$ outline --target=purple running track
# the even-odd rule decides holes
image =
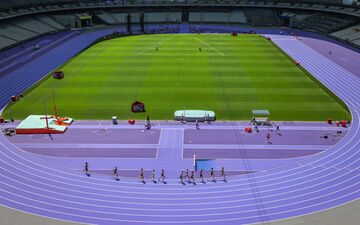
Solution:
[[[355,59],[360,58],[360,53],[358,52],[352,51],[351,49],[345,48],[334,43],[331,43],[327,41],[323,40],[306,37],[301,37],[301,41],[332,61],[345,68],[350,72],[355,75],[359,77],[360,77],[360,63],[356,60],[349,60],[349,58]],[[332,51],[331,55],[328,51]]]
[[[118,175],[122,177],[139,178],[140,174],[140,170],[118,170]],[[257,172],[259,171],[230,171],[226,170],[225,173],[226,176],[243,175]],[[113,171],[111,170],[89,170],[89,173],[94,173],[104,175],[113,175]],[[144,178],[148,181],[150,177],[152,172],[151,170],[144,170]],[[210,175],[210,171],[203,171],[204,179]],[[200,172],[198,171],[194,173],[195,175],[196,181],[197,179],[198,181]],[[160,175],[160,171],[155,171],[155,178],[157,179]],[[221,175],[219,171],[214,172],[215,176]]]
[[[184,144],[229,144],[227,145],[235,144],[239,145],[244,144],[250,145],[261,144],[266,144],[266,137],[269,132],[270,134],[270,140],[272,144],[281,145],[333,145],[337,143],[346,133],[344,130],[340,135],[335,131],[297,131],[281,130],[278,134],[274,131],[264,131],[249,133],[244,132],[246,131],[230,130],[215,130],[208,129],[192,130],[186,129],[184,137]],[[321,138],[323,134],[328,134],[328,139]]]
[[[230,149],[199,149],[185,148],[183,151],[183,158],[193,158],[195,153],[197,159],[284,159],[300,157],[315,154],[322,152],[322,150],[312,149],[293,150],[279,149]]]
[[[139,160],[142,158],[156,158],[157,152],[157,148],[141,148],[123,149],[113,148],[109,149],[99,148],[85,148],[87,149],[81,148],[23,148],[23,150],[36,154],[46,156],[72,158],[78,157],[85,158],[139,158]]]
[[[160,130],[156,129],[151,130],[143,133],[140,129],[108,129],[104,130],[96,129],[73,129],[69,128],[64,134],[50,134],[52,135],[45,134],[23,135],[17,135],[10,138],[10,141],[14,143],[70,143],[97,144],[121,144],[130,144],[134,143],[149,144],[158,144],[160,135]]]

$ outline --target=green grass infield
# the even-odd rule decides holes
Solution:
[[[175,110],[193,109],[214,111],[218,120],[251,120],[251,109],[266,109],[270,111],[270,120],[283,121],[324,121],[330,118],[335,120],[350,119],[350,114],[344,103],[300,66],[296,66],[292,60],[274,44],[257,35],[241,35],[234,37],[227,34],[162,34],[158,35],[141,35],[124,37],[101,42],[87,49],[62,66],[65,78],[60,81],[49,77],[26,92],[25,97],[18,102],[8,105],[3,113],[4,118],[24,119],[29,115],[44,115],[43,96],[47,102],[47,112],[53,115],[53,107],[51,89],[54,89],[57,109],[60,116],[67,116],[79,120],[110,120],[113,115],[122,120],[135,119],[145,119],[148,114],[152,120],[171,120]],[[146,113],[131,113],[131,104],[135,101],[142,101],[145,105]]]

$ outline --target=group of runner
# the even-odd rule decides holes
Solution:
[[[160,177],[159,177],[157,182],[160,182],[161,179],[164,184],[165,182],[165,172],[163,168],[161,171],[161,173]],[[144,172],[143,168],[141,168],[140,173],[139,179],[140,177],[142,181],[144,184],[145,182]],[[156,183],[155,180],[155,170],[153,169],[150,177],[151,181],[154,181],[152,182]]]
[[[187,170],[183,171],[183,169],[180,173],[179,180],[180,178],[180,183],[185,184],[185,180],[189,183],[191,183],[196,184],[195,171],[191,171],[191,174],[188,168]],[[214,183],[215,182],[217,177],[221,177],[225,178],[222,180],[226,181],[226,177],[224,167],[222,167],[219,172],[221,173],[217,176],[215,176],[215,172],[213,168],[211,168],[209,175],[206,179],[212,178]],[[166,183],[165,180],[165,172],[162,168],[161,173],[161,174],[157,181],[158,182],[163,181],[161,182]],[[201,169],[197,178],[200,178],[202,183],[205,183],[204,178],[204,171],[205,170]],[[145,183],[145,179],[144,172],[143,168],[141,168],[139,177],[143,183]],[[117,167],[114,167],[112,175],[116,176],[116,180],[117,179],[119,178],[118,169]],[[84,169],[85,173],[89,176],[89,167],[88,162],[85,162]],[[155,183],[156,183],[155,172],[154,168],[151,173],[150,179]]]
[[[188,168],[185,172],[185,174],[183,170],[180,173],[179,180],[180,178],[180,183],[184,184],[184,181],[186,178],[188,183],[192,183],[196,184],[195,176],[195,172],[193,171],[192,170],[190,176]],[[208,179],[212,177],[212,178],[214,182],[216,181],[216,177],[221,177],[225,178],[222,180],[226,181],[226,177],[224,167],[222,167],[219,175],[215,177],[214,169],[212,168],[211,168],[209,176],[206,178]],[[202,183],[205,183],[204,178],[203,169],[201,169],[198,178],[200,178]]]
[[[187,179],[187,182],[196,184],[195,173],[194,171],[191,171],[191,174],[188,168],[185,172],[182,170],[179,177],[181,183],[184,184],[184,180]],[[161,179],[164,184],[165,182],[165,172],[163,168],[161,171],[161,174],[157,181],[160,182]],[[224,167],[222,167],[220,171],[220,174],[216,177],[223,177],[224,179],[224,181],[226,181],[226,177]],[[216,181],[216,178],[213,167],[212,169],[211,167],[210,174],[207,178],[208,179],[212,177],[214,182]],[[143,168],[141,168],[139,177],[143,183],[145,183],[145,179],[144,172]],[[199,175],[198,179],[199,178],[201,179],[202,183],[205,183],[204,178],[203,169],[201,169]],[[155,184],[155,170],[153,169],[150,177],[151,181],[153,181]]]

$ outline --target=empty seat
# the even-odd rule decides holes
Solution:
[[[203,17],[203,22],[222,23],[226,23],[228,18],[228,13],[226,12],[204,12]]]
[[[151,13],[146,13],[144,14],[144,18],[145,22],[151,23],[155,23],[166,22],[166,14],[163,12],[149,12]]]
[[[112,13],[112,14],[116,19],[119,23],[123,24],[127,22],[127,18],[128,14],[124,13]]]
[[[37,19],[43,22],[48,24],[53,27],[59,30],[61,30],[65,29],[64,27],[51,18],[46,15],[40,15],[36,16]]]
[[[25,30],[19,27],[14,26],[10,24],[4,24],[0,25],[0,35],[11,38],[12,39],[20,41],[25,40],[36,36],[39,34],[26,30]]]
[[[7,37],[0,36],[0,49],[11,45],[16,43],[16,41],[6,38]]]
[[[168,22],[181,22],[182,18],[182,13],[180,12],[170,12],[169,15],[170,21]]]
[[[241,10],[236,10],[234,11],[233,11],[229,20],[229,22],[234,23],[246,23],[246,18],[243,11]]]
[[[57,29],[53,27],[35,19],[28,17],[23,18],[17,19],[11,22],[13,24],[19,27],[25,28],[25,29],[33,31],[37,33],[45,33],[49,32],[54,31]]]
[[[97,17],[105,23],[108,24],[115,24],[118,22],[115,19],[106,12],[102,11],[98,12],[95,16]]]
[[[200,12],[190,12],[189,15],[189,22],[201,22],[200,17]]]

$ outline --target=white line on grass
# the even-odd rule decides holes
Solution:
[[[150,46],[144,50],[137,54],[141,55],[148,51],[150,49],[154,47],[154,45],[152,45]],[[162,40],[160,42],[156,42],[159,44],[168,40],[174,37],[176,35],[171,35],[171,36],[167,38]]]
[[[204,53],[206,54],[191,54],[193,53],[185,54],[179,54],[175,53],[171,54],[165,53],[144,53],[141,55],[150,55],[165,56],[183,56],[181,55],[186,56],[205,56],[203,55],[210,56],[219,56],[219,54],[218,53],[212,54]]]
[[[221,52],[215,48],[211,46],[206,42],[192,35],[191,35],[193,38],[203,43],[210,48],[214,50],[218,53],[223,56],[224,56],[226,55],[222,52]]]

